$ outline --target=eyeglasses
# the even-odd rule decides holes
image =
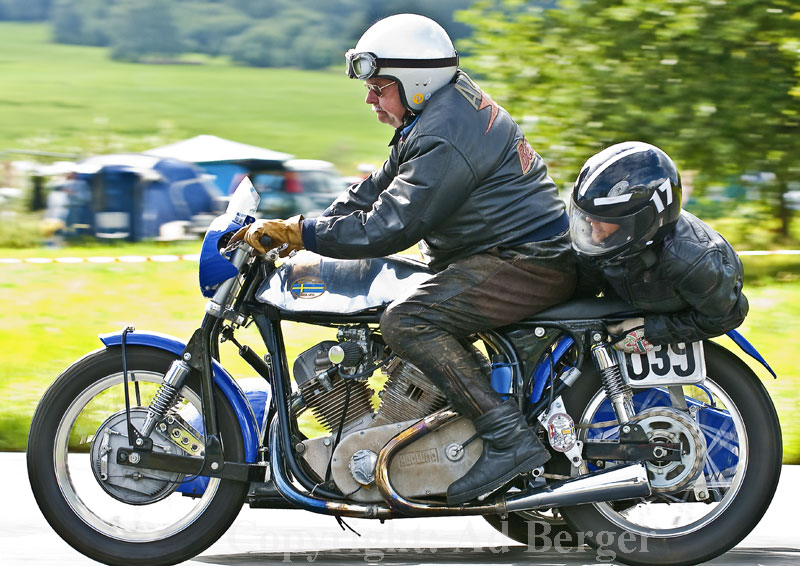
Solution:
[[[370,84],[364,83],[365,88],[372,93],[374,93],[379,99],[382,95],[382,91],[388,87],[396,84],[396,81],[390,81],[392,82],[385,84],[387,85],[379,86],[374,84]]]

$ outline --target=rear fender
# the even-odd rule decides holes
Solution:
[[[731,330],[727,334],[742,350],[762,364],[769,372],[773,377],[777,379],[777,375],[753,345],[748,342],[742,334],[735,330]]]
[[[260,441],[258,421],[256,416],[247,396],[239,385],[233,378],[216,360],[212,360],[213,372],[213,381],[218,386],[230,403],[234,410],[242,433],[245,450],[245,459],[247,463],[256,463]],[[180,357],[187,344],[176,338],[165,334],[145,331],[137,331],[126,334],[126,344],[144,346],[160,349]],[[101,334],[99,338],[106,347],[121,346],[122,338],[122,332]],[[255,391],[255,397],[259,399],[259,412],[262,414],[269,401],[269,391],[264,399],[264,391]]]
[[[753,345],[741,334],[737,330],[732,330],[725,334],[738,346],[746,353],[762,364],[773,377],[777,378],[776,374],[770,366]],[[530,398],[530,402],[534,403],[538,401],[549,377],[549,363],[540,363],[535,367],[533,391]],[[570,348],[575,343],[571,336],[564,336],[558,342],[552,353],[553,364],[556,364],[561,358]],[[543,361],[550,361],[546,356]]]

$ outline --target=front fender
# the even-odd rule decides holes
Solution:
[[[253,463],[257,460],[259,444],[259,428],[253,410],[243,390],[233,378],[216,360],[212,360],[213,372],[213,381],[218,386],[230,403],[234,410],[242,433],[245,450],[245,459],[247,463]],[[126,344],[146,346],[163,350],[179,356],[183,353],[186,344],[177,338],[162,333],[143,331],[136,331],[126,334]],[[122,338],[122,332],[114,332],[100,335],[99,339],[106,347],[121,346]]]

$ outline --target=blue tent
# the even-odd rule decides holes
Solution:
[[[162,224],[175,221],[191,221],[199,215],[217,213],[221,204],[220,191],[204,177],[203,171],[196,166],[176,159],[136,154],[117,154],[92,157],[77,163],[68,181],[57,188],[67,194],[66,216],[64,220],[68,233],[89,234],[99,237],[124,238],[133,241],[158,237]]]

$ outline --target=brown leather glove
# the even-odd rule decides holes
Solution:
[[[614,325],[608,325],[608,331],[612,334],[617,335],[617,340],[612,344],[615,349],[631,354],[644,354],[648,351],[653,349],[653,345],[645,338],[644,331],[644,318],[635,318],[626,320]]]
[[[303,249],[302,236],[301,230],[303,215],[297,215],[288,219],[260,219],[236,232],[230,240],[230,244],[242,239],[263,255],[267,250],[262,246],[260,239],[266,235],[272,239],[272,245],[276,247],[285,243],[289,246],[280,253],[281,257],[285,257],[291,252]]]

